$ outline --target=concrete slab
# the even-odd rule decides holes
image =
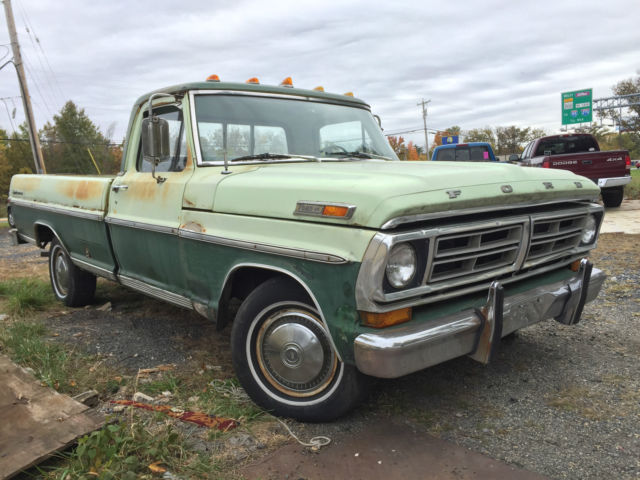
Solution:
[[[624,200],[619,208],[607,208],[605,212],[605,216],[603,224],[601,228],[601,233],[613,233],[640,234],[640,200]]]
[[[0,355],[0,432],[0,480],[4,480],[41,461],[75,441],[79,437],[99,428],[105,423],[102,417],[88,410],[87,406],[40,384],[31,374],[11,362],[8,357]]]
[[[334,438],[331,444],[315,453],[297,444],[287,445],[259,462],[244,468],[241,473],[248,480],[279,480],[284,479],[307,480],[342,479],[386,480],[390,479],[417,480],[510,480],[516,478],[520,480],[543,480],[547,477],[511,466],[416,430],[411,426],[387,419],[377,420],[358,433],[348,432],[341,438]]]

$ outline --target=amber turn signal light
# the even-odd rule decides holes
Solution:
[[[360,311],[360,315],[363,325],[375,328],[383,328],[403,323],[411,320],[412,314],[412,309],[409,307],[401,309],[382,313],[377,313]]]
[[[322,216],[344,217],[348,214],[349,208],[344,206],[328,205],[324,205]]]
[[[575,272],[579,271],[581,263],[581,259],[575,261],[570,264],[570,269]]]

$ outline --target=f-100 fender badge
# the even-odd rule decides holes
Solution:
[[[448,195],[450,199],[452,199],[456,198],[461,195],[461,190],[447,190],[446,192]]]
[[[501,191],[506,194],[512,193],[513,191],[513,189],[511,185],[506,184],[501,186]]]
[[[546,189],[553,189],[554,187],[552,183],[553,182],[543,182],[543,186],[544,185]]]

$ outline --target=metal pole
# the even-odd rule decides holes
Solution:
[[[430,161],[429,154],[429,144],[428,139],[427,124],[426,120],[427,116],[427,110],[426,105],[432,101],[430,99],[425,102],[423,98],[422,101],[416,105],[422,106],[423,117],[424,129],[425,138],[426,150],[426,159]]]
[[[32,151],[34,158],[34,162],[37,174],[46,173],[43,157],[34,118],[24,71],[13,14],[10,0],[3,0],[8,29],[10,37],[13,54],[13,62],[16,68],[21,91],[26,120],[27,120],[29,137]]]

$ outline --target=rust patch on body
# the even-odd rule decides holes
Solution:
[[[181,225],[180,228],[186,230],[198,233],[202,233],[206,232],[206,229],[200,224],[196,222],[190,221],[185,224]]]
[[[39,188],[41,181],[41,179],[36,176],[26,176],[22,177],[18,176],[13,179],[13,183],[12,188],[15,189],[22,190],[23,192],[27,192],[35,190]]]
[[[195,205],[196,204],[192,202],[185,197],[184,199],[183,197],[183,206],[190,207],[194,207]]]
[[[62,180],[57,184],[56,189],[65,196],[72,199],[81,200],[86,200],[92,198],[100,198],[103,193],[103,186],[100,182],[88,180],[77,180]]]
[[[187,143],[187,158],[184,171],[185,170],[190,170],[193,164],[193,160],[192,153],[189,143]]]

